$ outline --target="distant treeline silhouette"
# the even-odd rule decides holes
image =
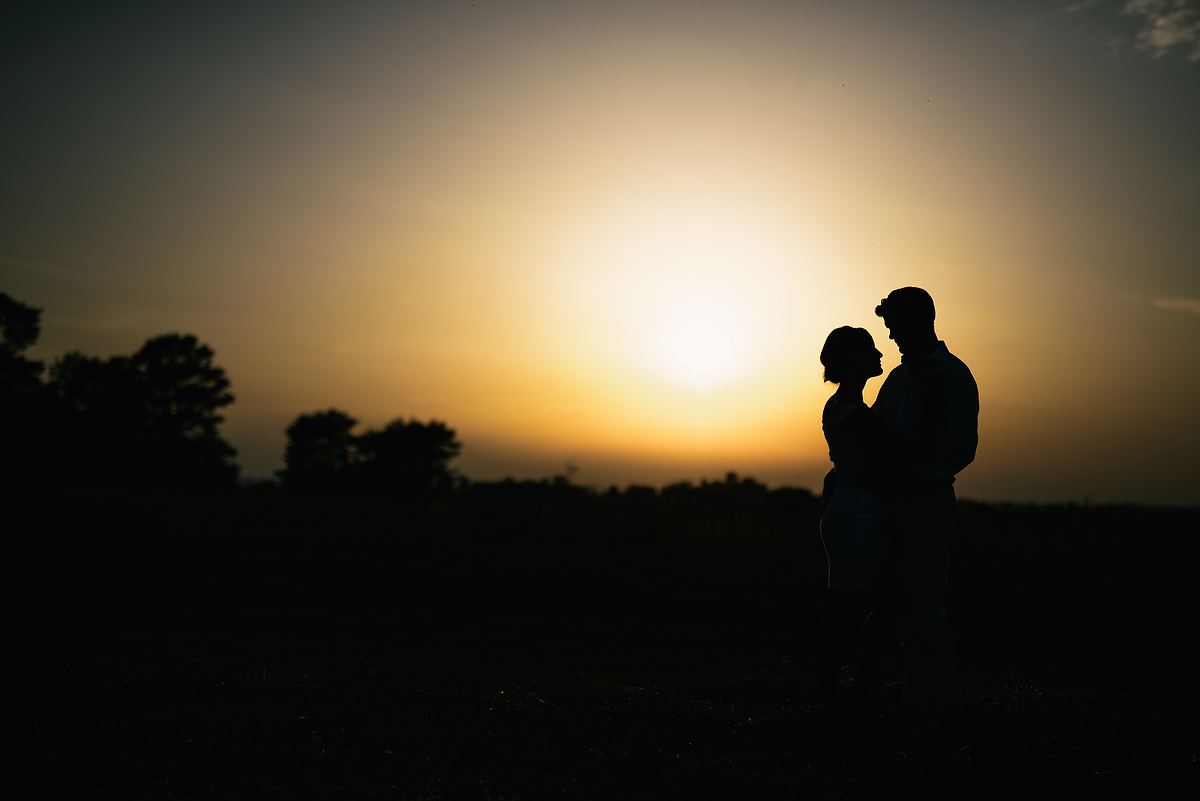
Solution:
[[[820,550],[820,541],[814,537],[820,512],[820,499],[804,488],[783,487],[771,489],[752,478],[728,473],[723,481],[680,482],[657,489],[647,486],[601,489],[571,484],[565,475],[549,480],[464,483],[460,486],[453,509],[446,509],[447,522],[464,535],[552,551],[571,541],[618,545],[618,549],[629,548],[684,552],[716,548],[716,552],[727,552],[729,547],[759,551],[793,547],[801,540]]]
[[[806,489],[785,487],[772,490],[754,480],[729,472],[723,481],[681,482],[658,489],[646,486],[601,489],[573,484],[565,474],[544,480],[472,482],[448,468],[461,449],[455,431],[442,422],[397,419],[382,429],[353,435],[357,420],[341,410],[330,409],[298,416],[287,429],[286,468],[278,473],[286,490],[301,493],[370,492],[445,502],[439,511],[443,527],[466,536],[484,536],[495,541],[522,542],[568,537],[576,540],[682,544],[718,541],[748,541],[793,536],[803,527],[815,525],[821,502]]]
[[[49,367],[22,354],[40,338],[40,311],[0,292],[0,478],[26,482],[132,484],[166,486],[227,486],[236,483],[239,467],[232,461],[237,452],[218,434],[219,410],[233,402],[224,370],[213,364],[213,350],[192,335],[168,334],[149,339],[135,354],[104,359],[71,352],[56,359]]]
[[[472,482],[448,467],[461,450],[455,431],[442,422],[397,419],[382,429],[353,434],[358,421],[342,410],[330,409],[298,416],[287,428],[286,468],[278,473],[286,495],[324,497],[327,501],[310,509],[314,519],[338,507],[332,527],[344,532],[374,528],[384,532],[429,525],[441,533],[540,551],[570,542],[569,548],[599,548],[602,553],[623,553],[629,549],[691,551],[713,547],[778,551],[779,544],[795,545],[801,531],[815,530],[820,511],[820,499],[804,488],[773,488],[730,472],[723,481],[681,482],[661,488],[634,485],[604,489],[574,484],[566,474],[543,480]],[[385,516],[368,523],[353,518],[371,508],[378,514],[388,507],[373,506],[363,493],[395,497],[410,505],[391,508],[396,517]]]

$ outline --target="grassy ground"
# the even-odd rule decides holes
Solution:
[[[188,661],[120,666],[86,658],[7,675],[10,697],[9,726],[21,735],[5,749],[19,770],[5,781],[20,796],[143,798],[275,797],[532,798],[566,795],[624,798],[870,797],[943,793],[990,798],[1181,794],[1195,782],[1196,695],[1161,687],[1124,692],[1100,689],[1055,691],[1021,680],[966,678],[963,719],[955,725],[925,723],[898,712],[899,685],[893,679],[865,706],[836,710],[819,707],[787,665],[761,671],[661,671],[647,677],[619,671],[585,673],[564,665],[368,659]]]
[[[759,558],[650,560],[551,548],[507,547],[493,539],[445,535],[401,508],[356,508],[361,522],[349,527],[312,510],[264,509],[243,499],[171,501],[160,496],[27,493],[5,496],[3,659],[5,783],[12,797],[143,798],[544,798],[906,797],[936,793],[991,798],[1194,795],[1198,731],[1195,563],[1189,553],[1171,559],[1135,548],[1080,553],[1068,547],[971,547],[969,527],[954,557],[950,606],[963,676],[964,716],[951,726],[902,714],[898,652],[888,652],[882,686],[863,706],[830,710],[815,703],[807,679],[811,639],[821,612],[822,567],[808,556],[811,544],[758,549]],[[286,522],[247,531],[246,518]],[[309,527],[292,534],[286,521],[299,514]]]

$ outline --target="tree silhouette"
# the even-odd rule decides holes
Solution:
[[[230,484],[237,479],[238,467],[231,461],[237,452],[218,435],[217,426],[224,420],[217,411],[235,401],[229,390],[230,383],[223,369],[213,364],[213,350],[192,335],[169,334],[149,339],[129,361],[140,385],[147,442],[147,466],[159,481],[175,484]]]
[[[217,426],[224,420],[217,412],[234,401],[223,369],[213,364],[213,350],[192,335],[169,334],[149,339],[137,353],[105,360],[68,352],[51,366],[49,388],[63,411],[63,424],[55,451],[59,475],[70,480],[105,483],[113,482],[181,486],[205,486],[231,484],[239,471],[232,458],[237,452],[218,435]]]
[[[42,310],[29,306],[14,299],[6,293],[0,292],[0,394],[0,398],[7,402],[18,397],[26,397],[37,394],[42,385],[40,379],[44,366],[42,362],[28,359],[20,354],[34,344],[40,336],[40,315]]]
[[[40,310],[17,301],[7,294],[0,292],[0,478],[8,480],[30,480],[42,472],[40,463],[44,455],[38,441],[39,433],[45,429],[48,410],[43,398],[44,386],[41,377],[44,367],[42,362],[26,358],[21,354],[36,342],[40,334]]]
[[[51,364],[49,392],[56,405],[56,426],[47,433],[52,449],[50,469],[52,478],[75,482],[123,483],[133,481],[138,472],[140,414],[136,384],[128,357],[117,356],[107,360],[74,352],[59,357]]]
[[[308,490],[327,490],[345,486],[349,478],[348,470],[356,453],[355,445],[356,439],[350,432],[358,422],[345,413],[332,408],[325,411],[300,415],[286,428],[287,444],[285,455],[285,469],[278,473],[288,489]]]
[[[398,418],[380,431],[369,430],[357,439],[358,457],[353,469],[356,484],[366,489],[391,492],[404,495],[423,495],[451,489],[453,485],[453,476],[447,464],[460,453],[461,445],[455,438],[456,432],[437,420],[424,425],[414,420],[407,422]]]
[[[447,491],[454,486],[454,475],[447,465],[460,453],[461,445],[455,438],[456,432],[437,420],[426,423],[397,419],[381,430],[369,430],[358,437],[350,433],[358,421],[341,411],[330,408],[326,411],[299,415],[286,429],[288,442],[285,454],[285,469],[278,473],[288,488],[300,490],[354,489],[417,496]]]

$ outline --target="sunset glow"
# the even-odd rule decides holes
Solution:
[[[891,370],[900,359],[873,307],[890,289],[924,286],[938,302],[938,332],[975,373],[983,401],[980,458],[959,480],[963,494],[989,498],[1197,500],[1200,384],[1200,307],[1197,116],[1200,62],[1139,47],[1140,16],[1038,5],[884,4],[603,4],[482,3],[432,8],[367,4],[337,11],[303,5],[245,28],[215,12],[94,22],[85,35],[37,28],[26,39],[66,64],[13,81],[6,143],[10,165],[0,244],[4,291],[46,310],[38,359],[77,349],[96,354],[131,352],[150,334],[188,330],[213,346],[237,396],[224,428],[249,476],[267,476],[280,466],[284,428],[297,414],[335,406],[374,426],[399,416],[446,420],[465,442],[458,468],[476,478],[547,477],[574,459],[581,483],[661,483],[740,471],[768,482],[815,486],[828,465],[818,417],[829,392],[816,357],[829,330],[845,324],[868,328]],[[1143,391],[1154,385],[1156,413],[1147,416]]]
[[[701,212],[645,214],[595,233],[598,246],[580,263],[575,287],[598,341],[612,343],[614,364],[702,391],[748,379],[779,355],[771,345],[771,334],[787,327],[786,316],[795,310],[786,298],[795,287],[783,252],[785,233],[765,231],[751,223],[752,215],[717,208]]]

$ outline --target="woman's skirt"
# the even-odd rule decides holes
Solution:
[[[872,591],[883,585],[889,544],[887,531],[888,507],[886,494],[866,491],[849,481],[839,481],[832,498],[821,519],[820,530],[829,563],[829,588],[843,590]]]

